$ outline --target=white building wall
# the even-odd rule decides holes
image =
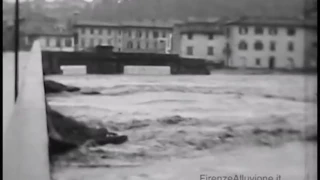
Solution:
[[[99,45],[101,41],[101,44],[105,44],[115,46],[119,45],[119,38],[121,42],[122,36],[123,35],[119,35],[117,29],[110,27],[100,28],[102,27],[97,28],[85,27],[79,27],[81,28],[77,28],[78,35],[78,41],[80,49],[91,47],[92,45],[95,46]],[[93,33],[91,33],[91,29],[93,29]],[[93,39],[93,44],[91,44],[91,42]],[[102,33],[100,33],[100,30],[102,30]],[[81,43],[84,41],[84,44]],[[84,32],[83,30],[84,28]]]
[[[209,39],[209,35],[207,34],[197,34],[193,33],[193,35],[192,39],[188,39],[188,35],[186,34],[181,35],[180,52],[180,56],[186,58],[199,58],[217,62],[219,62],[225,59],[225,56],[223,51],[226,45],[226,37],[222,35],[214,35],[213,39],[211,40]],[[193,55],[188,55],[187,52],[187,47],[192,45],[193,49]],[[214,55],[208,55],[208,47],[211,46],[214,48]]]
[[[78,39],[80,49],[91,47],[91,40],[94,41],[93,45],[95,46],[99,45],[99,42],[103,42],[101,43],[113,46],[115,51],[136,51],[138,42],[140,43],[140,47],[139,51],[153,52],[159,48],[160,41],[163,40],[165,45],[164,50],[170,48],[171,44],[170,34],[173,33],[169,30],[164,30],[157,28],[149,29],[151,28],[138,28],[134,27],[130,28],[124,27],[125,28],[117,27],[77,27],[77,31],[79,35]],[[128,41],[132,41],[133,45],[133,49],[128,49],[127,46]],[[155,39],[153,36],[153,31],[159,31],[159,37]],[[141,37],[137,37],[137,31],[141,31]],[[166,37],[162,37],[162,32],[166,32]],[[93,29],[95,33],[91,33],[91,29]],[[100,34],[100,29],[102,29],[102,34]],[[155,42],[157,42],[157,46],[155,46]],[[129,37],[129,30],[131,34]],[[145,35],[148,34],[148,37]],[[146,45],[148,42],[148,46]],[[84,40],[84,46],[83,42]],[[166,51],[169,52],[169,50]]]
[[[66,51],[70,52],[74,51],[74,41],[73,37],[60,37],[61,41],[61,47],[58,47],[56,43],[57,43],[57,41],[58,37],[48,36],[43,36],[39,38],[39,39],[41,46],[42,50],[49,51]],[[67,38],[71,40],[71,46],[69,47],[67,47],[65,42]],[[49,39],[49,45],[47,42]]]
[[[244,35],[239,35],[239,26],[230,26],[230,37],[228,40],[232,51],[231,58],[229,65],[232,67],[242,67],[244,66],[250,68],[269,68],[269,58],[274,55],[275,61],[274,68],[290,68],[291,64],[288,59],[291,58],[294,62],[294,68],[302,68],[304,64],[304,41],[305,33],[303,28],[295,28],[296,32],[294,36],[287,36],[287,28],[283,27],[278,27],[278,35],[269,35],[269,27],[264,27],[264,35],[256,35],[254,32],[254,27],[249,25],[248,30],[248,34]],[[258,51],[254,49],[254,44],[256,40],[262,41],[264,47],[262,51]],[[238,45],[241,40],[245,40],[248,45],[248,49],[244,51],[238,49]],[[290,52],[288,49],[288,44],[291,40],[294,44],[294,51]],[[276,43],[276,47],[275,51],[270,51],[270,42],[273,41]],[[260,58],[260,65],[256,65],[256,58]]]

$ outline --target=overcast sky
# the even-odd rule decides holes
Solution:
[[[10,2],[14,2],[17,0],[1,0],[4,1]],[[23,2],[28,0],[19,0],[19,2]],[[88,2],[94,1],[92,0],[84,0]],[[53,1],[55,0],[45,0],[49,2]],[[30,0],[28,1],[32,1],[34,0]]]

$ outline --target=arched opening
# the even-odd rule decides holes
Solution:
[[[254,44],[254,46],[255,50],[259,51],[263,50],[263,43],[260,41],[256,41]]]
[[[240,41],[238,46],[239,50],[247,50],[248,49],[248,45],[247,45],[246,41],[242,40]]]

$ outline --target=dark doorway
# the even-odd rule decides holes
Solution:
[[[274,58],[273,56],[269,58],[269,69],[274,69],[275,61],[275,56]]]

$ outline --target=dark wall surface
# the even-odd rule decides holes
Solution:
[[[209,71],[207,70],[205,61],[201,59],[191,59],[181,58],[177,55],[157,54],[135,53],[117,53],[107,54],[95,52],[57,52],[43,51],[42,54],[44,73],[47,74],[58,74],[62,73],[59,66],[72,65],[85,65],[87,68],[87,74],[123,74],[123,67],[127,65],[137,65],[163,66],[171,66],[171,74],[209,74]]]

